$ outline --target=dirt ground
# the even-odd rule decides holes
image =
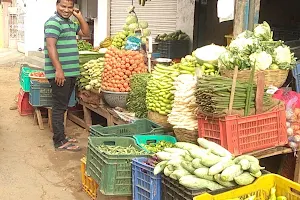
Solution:
[[[20,89],[18,77],[19,67],[17,66],[11,67],[0,67],[0,161],[0,200],[86,200],[90,199],[87,195],[81,188],[80,159],[86,154],[87,138],[88,135],[86,131],[69,121],[68,121],[66,134],[72,136],[79,140],[79,145],[84,149],[80,152],[55,152],[53,147],[52,138],[52,134],[45,123],[45,130],[40,130],[37,125],[33,125],[33,116],[20,116],[17,110],[11,110],[9,109]]]

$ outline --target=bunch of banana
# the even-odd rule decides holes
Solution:
[[[146,1],[152,1],[150,0],[138,0],[139,4],[140,5],[145,6]]]
[[[106,39],[100,43],[100,48],[109,48],[107,47],[111,46],[112,42],[112,38],[110,37],[106,37],[108,38],[104,38]]]

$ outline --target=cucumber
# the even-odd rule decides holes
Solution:
[[[209,169],[207,168],[199,168],[195,170],[194,173],[197,177],[208,180],[214,181],[214,177],[210,175],[208,175]]]
[[[181,166],[190,173],[193,174],[196,169],[193,167],[191,162],[186,161],[182,161]]]
[[[225,187],[233,187],[237,185],[236,183],[232,181],[228,182],[229,181],[224,181],[221,179],[221,175],[220,174],[216,174],[215,176],[214,174],[214,180],[221,185]]]
[[[237,184],[242,186],[247,185],[248,185],[254,182],[255,178],[252,176],[251,175],[249,172],[245,172],[240,175],[235,177],[234,180]]]
[[[242,174],[243,172],[243,171],[240,165],[235,164],[235,165],[230,166],[223,170],[223,172],[221,174],[221,179],[224,181],[233,181],[234,179],[234,177],[236,177]]]
[[[201,147],[205,148],[206,149],[211,149],[212,152],[217,155],[223,157],[232,157],[232,154],[227,150],[221,146],[213,142],[207,140],[203,138],[198,138],[197,141]]]
[[[201,164],[202,164],[207,167],[210,167],[216,164],[221,161],[221,157],[220,157],[209,152],[205,154],[204,154],[201,159]]]
[[[224,157],[226,158],[222,158],[222,160],[216,164],[211,167],[210,166],[209,173],[207,174],[211,175],[215,175],[221,172],[226,168],[234,164],[233,160],[231,160],[231,158]]]
[[[193,168],[197,169],[200,168],[205,168],[205,166],[201,164],[201,159],[199,158],[195,158],[194,160],[193,158],[192,164]]]
[[[240,164],[242,168],[244,171],[249,169],[251,166],[251,165],[250,161],[246,159],[241,159],[243,160],[239,160],[241,161],[237,164]]]

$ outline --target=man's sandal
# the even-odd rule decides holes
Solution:
[[[55,148],[56,151],[69,151],[76,152],[81,151],[81,148],[80,147],[68,142],[60,146]],[[74,148],[75,147],[77,148]]]
[[[67,141],[71,143],[78,143],[78,141],[74,138],[70,137],[66,137]]]

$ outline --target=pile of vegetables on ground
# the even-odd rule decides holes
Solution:
[[[147,90],[146,101],[148,110],[152,111],[157,112],[162,115],[167,115],[171,113],[172,105],[174,100],[174,96],[175,88],[173,84],[173,83],[175,79],[180,73],[177,68],[176,65],[167,66],[163,64],[157,64],[155,67],[150,80],[148,83]]]
[[[150,152],[152,153],[156,153],[162,151],[166,148],[171,148],[175,147],[173,143],[167,141],[161,140],[163,141],[160,141],[156,143],[142,144],[141,146],[146,149]]]
[[[254,180],[262,175],[261,169],[265,169],[259,165],[259,160],[252,156],[244,155],[234,158],[232,154],[218,144],[209,141],[203,138],[198,138],[199,146],[194,144],[183,142],[179,142],[175,143],[176,148],[166,148],[162,151],[155,154],[161,161],[154,167],[154,174],[164,173],[164,175],[179,181],[180,184],[187,188],[195,190],[208,189],[212,191],[229,187],[233,187],[238,185],[242,186],[252,184]]]
[[[104,69],[104,57],[100,57],[100,58],[93,60],[91,60],[86,63],[82,65],[80,65],[80,76],[78,79],[78,85],[79,89],[92,90],[90,89],[99,90],[101,87],[102,77],[102,73]]]
[[[239,70],[250,69],[253,65],[258,70],[265,70],[272,69],[270,70],[282,69],[286,70],[294,68],[296,62],[295,61],[294,53],[291,53],[289,46],[284,45],[283,41],[273,41],[273,34],[269,25],[266,21],[256,27],[253,32],[249,31],[246,31],[238,35],[230,44],[227,48],[227,51],[220,56],[219,65],[226,69],[232,70],[235,66],[239,66]]]
[[[127,101],[127,105],[126,107],[128,111],[135,113],[135,116],[139,118],[146,118],[148,110],[147,111],[146,98],[147,84],[151,77],[151,74],[145,73],[143,74],[134,74],[130,79],[130,85],[132,89],[129,93]]]
[[[203,77],[198,79],[196,91],[195,95],[196,97],[196,101],[199,106],[199,111],[204,114],[215,115],[220,115],[225,113],[226,114],[228,110],[232,85],[232,79],[224,77]],[[247,101],[249,104],[249,108],[255,108],[255,97],[256,85],[254,85],[252,90],[248,90],[248,83],[237,82],[236,81],[235,97],[234,95],[233,109],[238,110],[242,110],[246,108]],[[273,102],[270,94],[264,93],[263,102],[263,106],[271,106]],[[251,99],[246,97],[251,94]]]
[[[189,130],[197,130],[198,125],[196,115],[197,106],[196,101],[195,94],[194,96],[197,81],[195,77],[193,75],[187,74],[182,74],[177,77],[174,82],[175,90],[173,107],[171,112],[168,116],[168,121],[172,126],[173,124],[173,128],[181,128]]]
[[[178,30],[174,32],[169,34],[165,33],[160,35],[156,35],[158,36],[154,39],[158,42],[161,41],[181,40],[188,40],[190,39],[188,35],[180,30]]]
[[[144,55],[137,51],[132,51],[120,50],[111,46],[107,51],[105,55],[105,68],[102,77],[102,89],[107,91],[120,92],[130,92],[130,77],[134,74],[146,73],[147,69],[144,61]]]

